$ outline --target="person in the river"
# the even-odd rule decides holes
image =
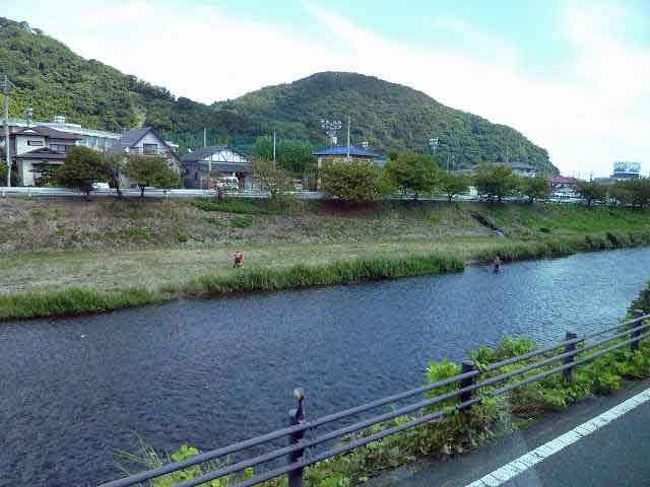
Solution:
[[[493,270],[495,273],[500,271],[500,268],[502,264],[502,262],[498,255],[494,258],[493,263]]]
[[[244,259],[244,254],[240,249],[233,254],[234,263],[233,268],[243,267]]]

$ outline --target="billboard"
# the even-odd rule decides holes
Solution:
[[[637,162],[620,161],[614,163],[614,175],[621,174],[635,175],[639,175],[641,170],[641,163]]]

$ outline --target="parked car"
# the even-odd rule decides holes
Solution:
[[[239,185],[239,181],[237,177],[231,176],[224,177],[220,177],[217,181],[215,185],[217,189],[228,191],[237,191],[240,189]]]

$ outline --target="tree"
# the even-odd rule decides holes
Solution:
[[[650,204],[650,178],[641,178],[631,182],[631,187],[633,194],[634,199],[633,204],[638,204],[642,209]]]
[[[386,166],[386,173],[389,180],[391,180],[396,187],[404,192],[413,193],[416,200],[420,194],[429,194],[435,191],[436,187],[440,180],[440,170],[434,157],[430,155],[414,153],[407,153],[399,156],[395,159],[390,159]]]
[[[137,184],[141,192],[140,197],[144,197],[145,188],[148,186],[163,188],[171,188],[180,186],[180,177],[163,156],[129,154],[123,169],[124,173],[128,179]]]
[[[593,201],[602,201],[606,199],[607,195],[607,188],[603,185],[595,182],[589,181],[580,181],[576,186],[576,190],[581,197],[587,202],[587,207],[591,208]]]
[[[38,179],[36,181],[36,186],[41,187],[55,187],[57,183],[57,167],[50,165],[43,165],[39,172],[40,172]]]
[[[620,181],[616,183],[610,188],[609,193],[611,197],[616,199],[619,203],[628,204],[642,208],[650,204],[650,178],[641,178],[639,179],[624,181]]]
[[[4,186],[6,184],[6,180],[7,168],[4,153],[0,152],[0,186]]]
[[[368,201],[376,199],[384,192],[382,182],[382,173],[380,168],[370,162],[352,162],[341,160],[331,162],[325,165],[322,171],[322,189],[328,196],[337,198],[344,201]]]
[[[314,160],[312,144],[306,141],[290,139],[281,139],[276,141],[276,161],[280,167],[284,169],[294,176],[299,177],[304,175],[308,167]],[[273,142],[271,136],[261,136],[256,139],[254,149],[255,155],[260,159],[269,161],[273,159]]]
[[[118,197],[122,198],[121,180],[126,164],[126,160],[124,152],[117,150],[112,150],[104,153],[104,160],[108,176],[108,180],[109,186],[116,189]]]
[[[485,195],[492,197],[496,197],[500,203],[503,197],[512,193],[515,189],[517,185],[517,180],[510,167],[501,164],[486,163],[478,165],[474,179],[475,184],[479,193]]]
[[[608,192],[610,197],[616,200],[618,204],[629,205],[627,204],[634,205],[634,193],[633,188],[629,186],[630,181],[617,181],[614,185],[610,187]]]
[[[550,191],[548,183],[546,179],[542,177],[523,177],[518,180],[519,191],[525,196],[527,196],[531,205],[537,199],[547,197]]]
[[[450,203],[453,198],[453,196],[464,193],[468,189],[470,182],[468,177],[464,175],[460,175],[449,172],[446,172],[442,174],[440,182],[440,187],[442,191],[447,197]]]
[[[252,161],[252,169],[254,177],[261,185],[261,189],[269,192],[271,198],[276,198],[280,196],[291,189],[291,179],[285,170],[272,161],[258,158]]]
[[[88,195],[93,189],[93,184],[100,181],[106,180],[108,176],[105,164],[101,153],[86,147],[80,146],[73,146],[68,151],[63,165],[56,172],[56,181],[65,187],[78,190]]]

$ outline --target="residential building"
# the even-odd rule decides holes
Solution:
[[[10,137],[10,145],[13,162],[20,180],[16,183],[23,186],[35,186],[47,167],[54,168],[63,164],[67,153],[70,147],[76,145],[80,138],[78,135],[62,132],[43,126],[19,128],[13,131]]]
[[[316,151],[312,154],[317,158],[318,167],[322,168],[325,163],[334,161],[347,160],[348,156],[351,162],[371,162],[379,166],[384,166],[386,162],[386,156],[380,153],[370,150],[368,146],[365,144],[361,146],[334,146]]]
[[[576,187],[580,180],[576,178],[572,177],[558,175],[553,177],[548,180],[550,190],[552,194],[560,196],[576,196],[577,194]]]
[[[152,127],[143,127],[126,131],[119,140],[118,144],[118,148],[122,150],[127,154],[134,154],[148,156],[160,156],[166,159],[169,164],[177,173],[181,173],[181,167],[179,159],[166,141],[162,139]],[[124,176],[122,178],[122,185],[126,187],[134,185]]]
[[[534,177],[537,175],[537,171],[536,167],[530,164],[522,162],[507,162],[503,164],[511,168],[513,174],[524,177]]]
[[[184,187],[188,188],[205,189],[213,187],[219,179],[236,178],[240,189],[252,189],[253,184],[252,171],[249,161],[245,154],[226,146],[208,146],[189,152],[181,157],[181,173],[183,177]]]

